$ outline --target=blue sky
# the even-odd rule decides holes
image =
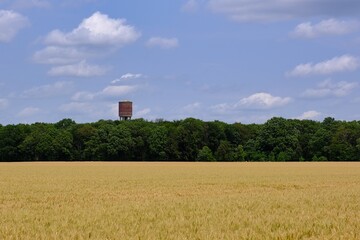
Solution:
[[[131,99],[134,103],[134,117],[152,120],[159,118],[171,120],[193,117],[205,120],[219,120],[227,122],[261,123],[274,116],[289,118],[321,120],[328,116],[343,120],[360,120],[359,104],[360,36],[360,1],[354,0],[174,0],[139,1],[78,0],[0,0],[0,124],[43,122],[56,122],[64,118],[71,118],[78,122],[90,122],[102,119],[117,119],[117,101]]]

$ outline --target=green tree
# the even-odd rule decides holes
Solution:
[[[14,161],[25,160],[28,158],[20,152],[19,146],[30,132],[30,128],[28,125],[20,124],[18,125],[10,125],[4,126],[0,128],[0,161]]]
[[[267,159],[265,153],[260,150],[258,139],[257,138],[255,139],[249,139],[246,143],[244,147],[246,154],[246,161],[266,161]]]
[[[55,127],[59,129],[68,129],[76,125],[76,122],[71,119],[67,118],[66,119],[62,119],[62,120],[56,123],[55,122]]]
[[[331,143],[332,133],[328,130],[323,127],[320,127],[309,140],[309,149],[311,156],[329,156],[329,147]]]
[[[210,148],[206,146],[205,146],[198,152],[196,160],[199,161],[212,161],[210,162],[216,161],[215,157],[214,157]]]
[[[204,140],[203,144],[204,144],[209,147],[212,151],[216,151],[216,150],[219,146],[221,141],[226,140],[225,129],[226,124],[222,122],[218,121],[213,121],[215,122],[209,122],[204,124]]]
[[[79,124],[74,126],[72,130],[73,140],[73,154],[75,159],[80,160],[87,160],[85,154],[85,143],[90,140],[92,136],[94,136],[97,130],[90,124]]]
[[[301,156],[301,146],[299,140],[300,132],[297,127],[296,121],[291,120],[287,120],[283,118],[273,118],[268,120],[261,129],[258,138],[259,147],[260,151],[269,156],[270,153],[273,153],[278,156],[277,159],[289,161],[299,160]]]
[[[220,140],[220,144],[216,151],[215,155],[218,162],[219,161],[232,161],[233,159],[232,148],[231,144],[227,141],[223,141],[225,140],[221,141]]]
[[[167,148],[168,140],[166,127],[162,126],[160,126],[152,129],[148,140],[149,142],[149,148],[152,160],[166,160],[167,158],[167,152],[166,154]]]
[[[246,153],[244,150],[243,146],[242,145],[238,145],[235,149],[233,153],[232,160],[235,161],[245,161]]]
[[[26,160],[45,161],[64,161],[72,159],[71,151],[72,147],[72,135],[68,131],[57,129],[52,125],[39,123],[31,126],[31,133],[27,135],[23,142],[19,145],[19,149],[26,158]]]
[[[89,160],[132,160],[132,156],[134,143],[131,134],[130,130],[125,126],[120,124],[117,126],[111,123],[106,123],[102,122],[99,127],[95,134],[84,144],[86,145],[85,154]]]
[[[204,123],[198,119],[189,118],[180,122],[180,123],[176,129],[176,134],[175,138],[177,143],[178,150],[180,154],[180,159],[183,161],[194,161],[197,157],[198,150],[200,149],[203,144],[205,136],[204,131]]]
[[[331,160],[336,161],[354,161],[358,159],[357,153],[357,149],[356,147],[358,134],[357,128],[360,128],[356,121],[355,124],[349,123],[342,123],[333,134],[329,148],[329,155]]]

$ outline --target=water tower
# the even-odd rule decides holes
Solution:
[[[130,101],[120,101],[119,104],[119,114],[120,120],[130,120],[132,116],[132,102]]]

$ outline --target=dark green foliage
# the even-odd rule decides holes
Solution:
[[[18,161],[25,160],[25,159],[24,155],[20,152],[20,146],[30,132],[31,131],[29,126],[27,125],[20,124],[18,125],[10,125],[4,126],[0,128],[0,161]]]
[[[269,155],[272,153],[275,157],[275,160],[281,161],[285,161],[298,160],[301,156],[301,146],[299,141],[300,133],[299,129],[297,127],[297,122],[291,120],[287,120],[283,118],[273,118],[265,123],[258,136],[257,140],[259,143],[259,148],[264,154]]]
[[[197,161],[216,161],[215,157],[214,157],[210,148],[206,146],[204,146],[198,153],[196,160]]]
[[[336,120],[332,118],[326,118],[321,122],[306,120],[296,120],[280,118],[273,118],[263,124],[252,124],[246,125],[239,123],[229,124],[218,121],[206,122],[192,118],[171,122],[160,119],[154,122],[139,119],[131,121],[100,120],[94,123],[78,124],[70,119],[64,119],[54,124],[38,123],[27,125],[23,124],[0,126],[0,161],[97,161],[241,161],[360,161],[360,121],[346,122]]]
[[[32,160],[36,161],[43,160],[56,160],[60,159],[65,161],[68,160],[72,160],[72,156],[71,153],[73,145],[73,138],[70,132],[62,129],[57,129],[54,125],[44,124],[36,124],[31,127],[31,132],[26,136],[22,142],[18,147],[20,152],[22,156],[22,160]]]
[[[216,151],[215,156],[216,154],[216,159],[219,161],[232,161],[233,155],[232,157],[233,151],[232,153],[232,148],[231,144],[227,141],[226,140],[222,140],[219,145],[219,146]]]
[[[168,137],[167,128],[163,126],[158,126],[150,130],[150,134],[148,140],[149,144],[150,158],[152,160],[166,160],[167,158],[167,143]]]

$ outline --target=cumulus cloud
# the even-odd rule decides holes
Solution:
[[[354,89],[358,87],[359,84],[354,82],[349,82],[343,81],[335,83],[329,80],[326,80],[318,85],[318,87],[313,89],[307,89],[306,91],[302,93],[302,97],[309,98],[317,98],[336,97],[342,97],[350,94]]]
[[[28,19],[17,12],[5,10],[0,10],[0,42],[10,42],[22,28],[26,27],[29,23]]]
[[[297,117],[296,118],[296,119],[305,120],[312,120],[316,119],[323,114],[317,111],[312,110],[310,111],[304,112],[304,113]]]
[[[224,103],[219,104],[211,106],[210,109],[214,112],[220,114],[224,114],[235,111],[240,110],[266,110],[284,106],[290,103],[293,100],[289,97],[282,97],[274,96],[268,93],[259,92],[261,93],[256,93],[244,98],[240,99],[240,101],[234,104]]]
[[[223,14],[236,21],[242,22],[251,21],[260,21],[264,22],[273,21],[278,21],[299,18],[322,17],[326,16],[328,17],[357,16],[360,10],[360,2],[352,0],[334,0],[332,1],[316,0],[307,1],[301,0],[225,0],[209,0],[209,8],[214,12]]]
[[[142,74],[136,73],[138,74],[131,73],[127,73],[123,75],[119,78],[112,81],[110,82],[113,84],[126,80],[136,79],[144,77],[144,75]]]
[[[107,68],[102,66],[94,65],[87,64],[86,61],[81,61],[80,63],[69,65],[59,66],[53,67],[49,70],[48,74],[51,76],[69,76],[84,77],[88,77],[99,76],[103,75],[107,72]]]
[[[122,96],[135,91],[138,87],[136,86],[126,85],[122,85],[120,86],[109,86],[104,88],[99,94],[103,96],[113,97]]]
[[[153,37],[149,39],[146,44],[149,47],[159,47],[163,49],[169,49],[178,47],[179,43],[179,42],[177,38],[167,38],[157,37]]]
[[[71,92],[73,88],[73,83],[71,82],[61,81],[53,84],[44,85],[37,87],[32,88],[23,92],[21,96],[25,98],[44,98],[60,96],[62,95],[71,93]]]
[[[257,109],[269,109],[286,105],[287,104],[291,101],[291,98],[287,97],[281,98],[283,97],[273,96],[269,93],[265,93],[261,92],[262,93],[256,93],[248,97],[242,99],[234,106],[238,108]]]
[[[34,62],[45,64],[60,65],[50,69],[48,73],[52,76],[72,76],[83,77],[104,75],[107,69],[103,67],[95,65],[90,65],[85,62],[91,59],[96,58],[100,56],[104,57],[112,53],[118,49],[136,41],[142,34],[133,27],[127,23],[125,19],[110,18],[109,16],[96,11],[94,14],[89,17],[84,19],[73,31],[66,32],[56,29],[47,34],[43,41],[46,46],[42,49],[34,53],[33,58]]]
[[[63,45],[67,46],[72,45],[85,45],[108,46],[106,45],[118,46],[120,47],[135,41],[140,37],[140,33],[132,26],[126,24],[126,20],[122,19],[114,19],[110,18],[106,15],[99,12],[95,12],[92,16],[83,20],[78,27],[70,32],[66,33],[59,30],[54,30],[47,35],[45,39],[45,43],[52,45]]]
[[[312,24],[311,22],[305,22],[298,25],[292,33],[291,35],[295,37],[302,38],[314,38],[323,36],[328,35],[342,35],[350,33],[355,31],[359,29],[360,25],[359,21],[342,21],[335,19],[327,19],[329,20],[324,20],[316,24]]]
[[[6,99],[0,99],[0,110],[6,109],[8,106],[8,100]]]
[[[28,117],[33,116],[37,114],[40,114],[41,110],[40,108],[32,107],[27,107],[20,111],[17,115],[19,117]]]
[[[286,75],[292,76],[296,76],[317,75],[326,75],[335,73],[340,72],[354,71],[360,67],[360,63],[359,59],[353,56],[349,55],[342,55],[344,56],[336,57],[332,58],[332,59],[321,62],[315,64],[311,63],[301,64],[297,66],[291,71]]]

